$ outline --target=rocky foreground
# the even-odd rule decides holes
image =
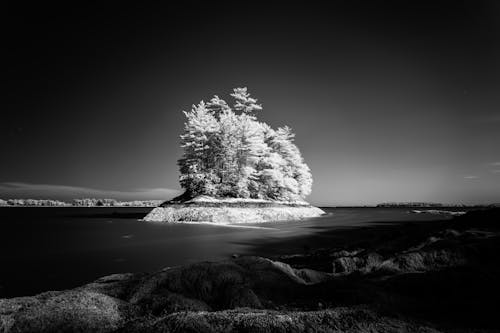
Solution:
[[[450,220],[392,225],[326,232],[317,236],[328,246],[291,254],[277,256],[270,259],[253,256],[236,257],[222,262],[207,262],[168,268],[149,274],[118,274],[104,277],[73,290],[47,292],[34,296],[0,300],[0,332],[287,332],[380,332],[495,331],[500,328],[496,313],[500,295],[498,284],[500,276],[500,243],[499,210],[473,212]]]

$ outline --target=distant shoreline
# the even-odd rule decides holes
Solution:
[[[27,206],[17,205],[9,205],[5,206],[0,206],[0,208],[154,208],[157,206],[75,206],[71,205],[65,206],[31,206],[25,205]]]
[[[297,201],[287,201],[239,198],[217,198],[206,196],[199,196],[191,199],[175,200],[179,197],[169,200],[129,200],[123,201],[110,198],[78,198],[65,200],[21,198],[0,199],[0,207],[76,207],[80,208],[85,207],[107,207],[111,208],[122,207],[129,207],[133,208],[146,207],[150,208],[161,207],[205,207],[209,208],[226,207],[242,207],[253,208],[276,207],[311,207],[310,203],[301,200]],[[500,207],[500,203],[466,204],[438,203],[439,202],[382,202],[382,203],[366,205],[312,205],[323,208],[394,208],[417,209],[458,209],[491,208]]]
[[[158,206],[137,205],[109,206],[88,206],[82,205],[80,206],[68,204],[68,205],[53,206],[49,205],[0,205],[0,208],[13,208],[17,207],[26,208],[154,208],[159,206],[163,204],[159,204]],[[345,206],[330,206],[316,205],[316,207],[323,208],[329,208],[333,209],[338,208],[354,208],[358,209],[362,208],[371,209],[376,208],[380,209],[389,208],[389,209],[396,208],[408,208],[406,209],[419,208],[423,209],[432,208],[438,208],[435,206],[385,206],[373,205],[369,206],[367,205],[353,206],[349,205]],[[500,204],[485,204],[483,205],[447,205],[439,206],[439,208],[446,209],[469,209],[478,208],[476,209],[489,208],[500,207]]]
[[[66,201],[49,199],[8,199],[6,200],[0,199],[0,207],[149,207],[153,208],[158,206],[164,202],[164,200],[138,200],[120,201],[115,199],[105,198],[100,199],[94,198],[82,198],[78,199],[74,199],[70,201]]]

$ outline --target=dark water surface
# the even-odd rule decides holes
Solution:
[[[329,215],[302,221],[294,221],[253,225],[221,226],[206,224],[179,224],[171,225],[139,221],[152,208],[78,208],[74,207],[56,208],[43,207],[39,208],[7,207],[0,209],[0,297],[9,297],[33,294],[49,290],[60,290],[75,287],[112,273],[154,271],[165,267],[207,260],[225,259],[234,254],[267,254],[261,244],[313,235],[321,230],[372,225],[376,223],[415,221],[430,221],[443,218],[425,214],[409,214],[406,208],[347,208],[325,209]],[[303,246],[300,244],[292,244],[291,248]],[[287,249],[281,247],[280,252],[286,253]]]

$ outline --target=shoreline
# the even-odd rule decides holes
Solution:
[[[184,204],[170,204],[154,208],[142,220],[146,222],[161,223],[184,223],[199,222],[223,224],[232,224],[239,223],[243,224],[256,223],[262,223],[291,220],[301,220],[307,218],[319,217],[326,214],[322,209],[309,205],[292,206],[290,205],[279,205],[272,203],[237,203],[230,205],[223,203],[197,203],[188,205]]]
[[[163,204],[155,206],[81,206],[69,205],[59,206],[39,205],[41,206],[33,205],[0,205],[0,208],[152,208],[161,207]],[[409,210],[418,208],[421,210],[435,210],[435,207],[431,206],[427,207],[417,206],[401,206],[387,207],[367,206],[328,206],[307,204],[302,206],[311,206],[316,207],[322,209],[333,209],[337,208],[342,209],[409,209]],[[463,209],[491,209],[499,206],[493,205],[472,205],[470,206],[445,206],[439,207],[439,210],[449,210],[454,209],[458,210]],[[301,206],[303,205],[296,204],[296,206]],[[193,203],[188,205],[197,205]],[[178,203],[177,205],[183,205]]]

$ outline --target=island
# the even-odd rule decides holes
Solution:
[[[255,223],[275,221],[292,220],[315,217],[323,215],[324,211],[303,201],[296,201],[292,202],[284,201],[275,201],[255,199],[224,198],[220,199],[201,195],[189,200],[177,202],[175,201],[168,201],[153,209],[143,220],[151,222],[197,222],[228,223]]]
[[[230,95],[235,99],[232,107],[224,100],[215,95],[208,103],[202,101],[197,105],[193,105],[191,111],[185,112],[186,120],[183,133],[180,138],[183,155],[178,162],[180,170],[180,185],[185,190],[183,194],[154,208],[143,220],[150,222],[201,222],[224,223],[253,223],[301,219],[321,216],[325,212],[303,200],[311,192],[312,182],[311,171],[304,161],[298,148],[294,143],[294,135],[291,129],[287,126],[274,129],[266,123],[258,121],[256,113],[262,111],[262,106],[248,93],[247,88],[235,88]]]

